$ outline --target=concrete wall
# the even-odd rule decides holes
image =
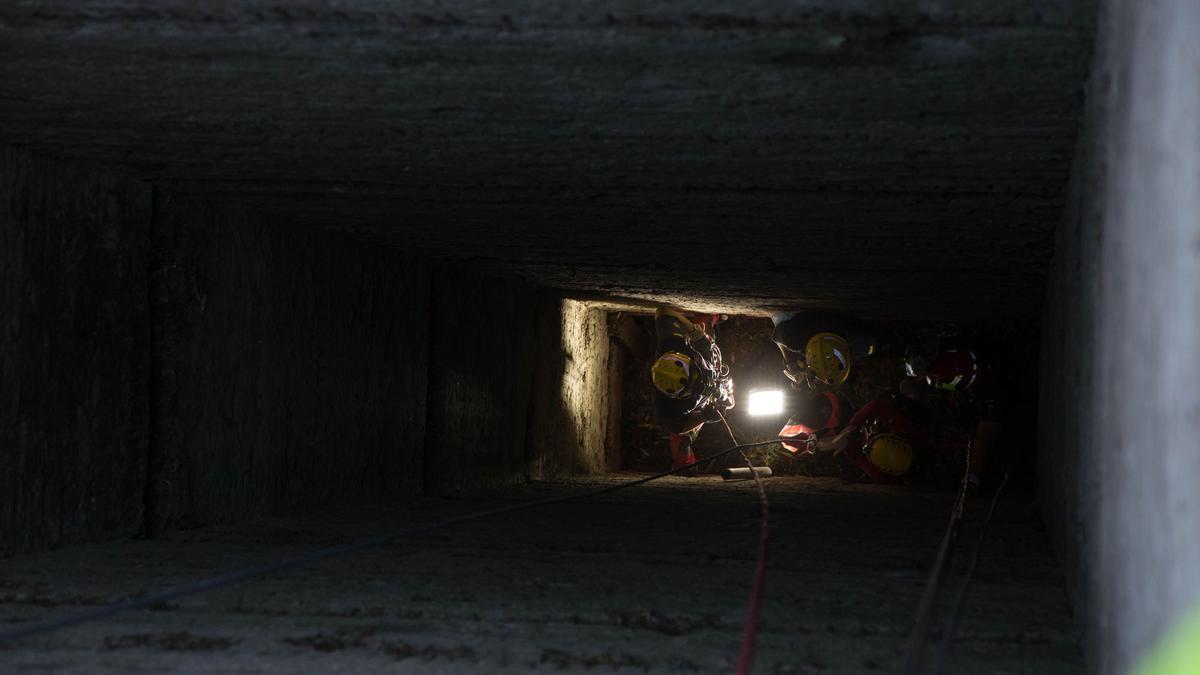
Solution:
[[[142,529],[143,494],[146,479],[148,343],[146,253],[151,194],[148,184],[0,147],[0,555],[134,534]]]
[[[606,466],[607,384],[607,335],[603,313],[517,281],[448,266],[436,270],[389,247],[360,243],[338,232],[298,228],[199,199],[173,198],[160,194],[155,208],[156,276],[162,280],[155,316],[163,334],[156,342],[155,433],[151,456],[159,480],[152,486],[155,527],[229,521],[268,511],[346,499],[381,499],[429,490],[446,491],[599,470]]]
[[[534,329],[539,300],[533,288],[517,284],[502,284],[487,276],[456,269],[440,269],[434,276],[431,338],[428,434],[424,481],[429,489],[440,492],[484,484],[520,481],[527,477],[525,449],[528,407],[532,395],[533,379],[531,375],[537,363]]]
[[[162,286],[157,316],[154,462],[163,469],[155,486],[158,526],[223,522],[269,511],[347,499],[378,499],[420,491],[425,438],[430,268],[394,250],[361,243],[339,233],[299,227],[199,199],[175,198],[159,193],[155,210],[156,276]]]
[[[4,210],[0,215],[0,382],[4,383],[0,420],[0,555],[71,543],[218,522],[348,500],[370,500],[591,471],[606,467],[608,340],[602,312],[515,281],[455,268],[434,269],[397,249],[356,240],[345,233],[303,227],[208,199],[179,196],[104,172],[6,150],[0,158]]]
[[[1104,227],[1103,210],[1096,196],[1105,180],[1104,143],[1107,131],[1103,108],[1103,80],[1098,76],[1091,82],[1088,109],[1075,159],[1065,219],[1056,232],[1055,255],[1048,274],[1048,285],[1042,320],[1039,389],[1037,475],[1050,535],[1066,571],[1066,586],[1080,616],[1087,615],[1086,558],[1096,538],[1094,510],[1099,488],[1092,451],[1095,416],[1092,396],[1095,386],[1097,315],[1100,289],[1099,249]],[[1097,72],[1103,70],[1099,64],[1108,56],[1100,52],[1097,56]]]
[[[587,0],[393,2],[386,0],[12,0],[0,3],[0,79],[14,95],[0,98],[0,128],[4,136],[110,162],[132,163],[144,177],[190,181],[190,188],[287,211],[295,224],[347,224],[380,229],[398,245],[418,245],[470,264],[524,274],[546,285],[728,312],[764,314],[796,306],[852,309],[879,318],[963,319],[1022,315],[1040,294],[1077,128],[1086,38],[1073,28],[1093,12],[1093,0],[835,0],[669,1]],[[688,265],[664,264],[663,245]],[[795,257],[794,241],[822,255]]]
[[[1200,183],[1200,6],[1186,0],[1121,0],[1105,5],[1091,85],[1088,120],[1075,171],[1074,207],[1061,233],[1045,321],[1041,458],[1042,488],[1053,532],[1070,570],[1091,671],[1124,674],[1186,609],[1200,601],[1194,573],[1200,568],[1200,493],[1194,486],[1200,470],[1196,441],[1200,433]]]

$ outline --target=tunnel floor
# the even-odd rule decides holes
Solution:
[[[266,577],[0,648],[0,672],[526,672],[531,671],[732,672],[742,629],[757,537],[758,503],[752,482],[731,483],[707,477],[675,478],[600,497],[453,527],[389,546]],[[773,536],[755,673],[850,673],[894,670],[947,518],[952,495],[912,493],[821,478],[769,478]],[[627,474],[592,477],[583,483],[529,484],[452,499],[424,498],[398,506],[361,507],[172,533],[166,538],[74,547],[0,562],[0,625],[43,619],[328,546],[498,504],[561,493],[631,478]],[[1027,496],[1015,492],[1001,500],[945,672],[1081,673],[1079,646],[1057,565],[1050,554],[1035,506]],[[948,588],[956,588],[985,505],[979,499],[969,514]]]

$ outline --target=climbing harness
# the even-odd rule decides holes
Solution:
[[[696,355],[699,367],[710,375],[709,379],[696,404],[689,413],[730,400],[733,392],[732,380],[730,376],[730,369],[723,361],[722,353],[717,345],[715,331],[713,335],[704,334],[709,347],[707,356],[701,353],[692,339],[688,338],[686,343],[690,351]]]

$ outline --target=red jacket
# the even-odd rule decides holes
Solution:
[[[903,478],[883,472],[872,464],[864,452],[864,447],[868,432],[875,433],[885,432],[902,436],[917,447],[928,446],[929,433],[923,426],[919,425],[905,409],[896,395],[888,395],[872,401],[857,411],[847,424],[860,429],[849,437],[849,442],[844,452],[848,460],[867,474],[874,482],[893,485],[903,485]]]

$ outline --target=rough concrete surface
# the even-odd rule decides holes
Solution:
[[[1182,0],[1143,3],[1124,0],[1112,4],[1114,71],[1106,98],[1111,135],[1104,154],[1107,180],[1096,199],[1103,202],[1105,225],[1099,253],[1102,296],[1098,325],[1094,436],[1104,460],[1097,466],[1099,489],[1093,495],[1099,532],[1092,555],[1095,600],[1093,657],[1100,673],[1121,673],[1134,666],[1184,615],[1200,606],[1200,589],[1194,576],[1200,568],[1200,495],[1194,481],[1200,474],[1200,388],[1200,189],[1200,5]]]
[[[0,464],[0,553],[9,554],[108,537],[223,522],[302,506],[601,470],[606,466],[607,340],[602,310],[493,274],[442,265],[434,282],[432,265],[395,249],[370,245],[337,230],[292,226],[278,217],[193,195],[179,195],[82,165],[6,150],[3,176],[6,205],[0,266],[4,274],[3,406],[0,419],[6,457]]]
[[[456,269],[439,269],[434,273],[431,305],[427,442],[424,480],[426,488],[439,493],[473,486],[522,481],[527,478],[526,447],[529,419],[541,344],[536,335],[539,307],[550,299],[526,284],[503,284],[478,272]],[[560,344],[551,348],[561,352]]]
[[[336,232],[292,228],[271,218],[207,200],[159,194],[155,211],[158,283],[167,287],[155,348],[167,351],[156,373],[163,428],[153,448],[162,467],[161,518],[179,524],[225,522],[305,504],[416,493],[422,489],[422,453],[400,450],[424,447],[428,358],[429,266],[395,251],[365,245]]]
[[[1105,673],[1127,673],[1181,615],[1200,602],[1194,576],[1200,565],[1200,501],[1193,482],[1200,471],[1194,440],[1200,432],[1200,405],[1195,384],[1200,378],[1200,317],[1195,299],[1200,292],[1200,207],[1196,187],[1200,182],[1200,83],[1195,75],[1200,69],[1200,11],[1192,2],[1113,2],[1105,4],[1086,120],[1074,171],[1071,207],[1059,237],[1044,324],[1039,472],[1052,531],[1066,566],[1068,585],[1086,629],[1085,650],[1090,671]]]
[[[47,547],[135,534],[142,529],[143,494],[146,481],[148,349],[147,231],[152,193],[149,185],[121,176],[0,147],[0,556]]]
[[[329,230],[291,228],[239,207],[194,197],[179,197],[94,165],[4,148],[0,176],[4,208],[0,223],[0,259],[3,329],[0,354],[0,555],[161,530],[169,526],[222,522],[292,506],[353,497],[410,494],[422,490],[422,452],[399,452],[398,448],[424,448],[430,267],[394,250],[377,248]]]
[[[290,222],[342,228],[479,266],[519,272],[534,282],[591,293],[657,299],[736,312],[792,305],[831,305],[884,316],[1017,313],[1038,297],[1070,165],[1091,38],[1092,0],[925,1],[757,0],[745,3],[592,1],[390,3],[383,0],[203,2],[192,0],[21,0],[0,6],[0,125],[7,141],[129,167],[156,183],[285,212]]]
[[[262,579],[0,649],[0,668],[7,672],[554,672],[730,672],[742,629],[757,537],[758,502],[752,483],[724,484],[715,479],[669,479],[662,484],[440,531],[381,549]],[[894,669],[948,513],[950,495],[904,493],[815,479],[770,479],[773,538],[756,673],[886,673]],[[0,563],[0,620],[7,624],[51,616],[384,531],[516,500],[566,493],[582,485],[532,484],[454,500],[422,498],[398,508],[374,507],[181,532],[163,541],[129,541],[37,554]],[[945,672],[964,673],[1080,673],[1078,648],[1059,575],[1030,504],[1013,492],[998,514]],[[589,485],[609,484],[616,476],[594,478]],[[963,541],[973,540],[974,525],[968,525]]]
[[[1095,415],[1093,397],[1097,320],[1100,280],[1098,249],[1105,230],[1099,202],[1094,199],[1096,188],[1104,182],[1105,163],[1101,160],[1107,131],[1102,97],[1090,96],[1072,174],[1069,198],[1062,225],[1057,229],[1054,256],[1048,271],[1048,281],[1041,327],[1039,389],[1037,474],[1047,522],[1058,555],[1064,564],[1068,591],[1083,617],[1088,603],[1086,561],[1096,534],[1091,516],[1099,496],[1095,461],[1091,461]],[[1091,82],[1092,92],[1103,88],[1104,74],[1110,66],[1107,53],[1101,48]]]

